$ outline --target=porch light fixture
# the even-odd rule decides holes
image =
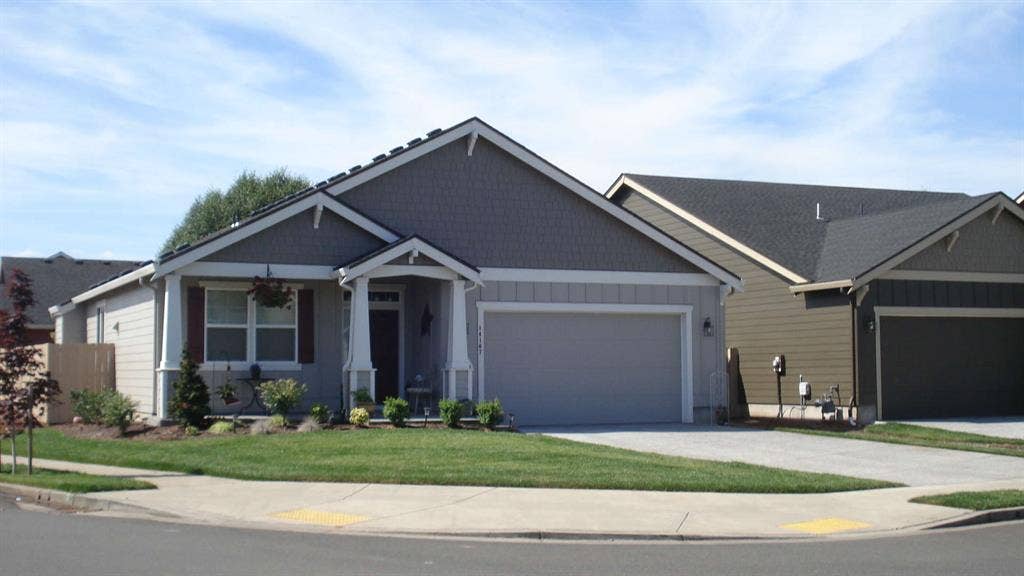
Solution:
[[[710,316],[705,317],[703,324],[703,335],[709,337],[714,336],[714,330]]]
[[[867,332],[872,333],[874,332],[876,327],[874,318],[870,316],[865,316],[864,328]]]

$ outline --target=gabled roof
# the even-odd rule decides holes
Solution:
[[[419,236],[411,235],[384,246],[337,268],[336,271],[343,281],[349,278],[357,277],[408,253],[413,252],[426,256],[466,278],[479,283],[481,281],[479,269],[458,257],[445,251]]]
[[[786,278],[795,286],[854,287],[868,274],[886,262],[983,205],[1010,201],[1001,193],[973,196],[957,193],[839,187],[623,174],[605,195],[615,200],[618,190],[631,189],[647,197],[728,245]]]
[[[1019,205],[1024,205],[1024,191],[1023,191],[1015,198],[1015,202]]]
[[[32,324],[45,325],[53,324],[47,308],[67,301],[72,297],[97,285],[143,266],[145,262],[119,260],[95,260],[75,259],[62,252],[46,258],[0,257],[0,285],[6,285],[12,270],[19,269],[26,273],[32,280],[36,304],[27,311]],[[10,309],[10,303],[4,290],[0,287],[0,309]]]

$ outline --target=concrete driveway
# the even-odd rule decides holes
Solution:
[[[924,486],[977,483],[1024,479],[1024,458],[1018,458],[963,451],[939,449],[775,431],[733,427],[709,427],[678,425],[649,425],[643,426],[560,427],[530,428],[523,430],[576,441],[669,455],[721,461],[734,461],[803,471],[829,473],[897,482],[912,486]]]
[[[959,432],[964,432],[1013,439],[1024,440],[1024,417],[995,417],[991,418],[969,418],[903,421],[902,423],[924,426]]]

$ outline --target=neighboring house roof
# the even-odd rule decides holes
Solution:
[[[0,284],[6,284],[13,269],[20,269],[32,279],[34,294],[37,302],[27,312],[32,324],[49,326],[53,324],[47,309],[52,306],[60,304],[98,284],[135,269],[144,264],[143,262],[118,260],[93,260],[75,259],[62,252],[47,258],[0,257]],[[4,291],[0,291],[0,309],[10,309],[10,304]]]
[[[794,285],[832,287],[841,283],[848,287],[881,265],[984,204],[1010,200],[1002,193],[973,196],[957,193],[841,187],[623,174],[606,194],[611,199],[625,186],[646,196],[720,240],[785,277]]]

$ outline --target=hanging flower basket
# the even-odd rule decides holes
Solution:
[[[292,296],[294,292],[292,288],[285,286],[283,279],[267,277],[269,278],[254,277],[252,287],[247,291],[259,305],[269,308],[290,308]]]

